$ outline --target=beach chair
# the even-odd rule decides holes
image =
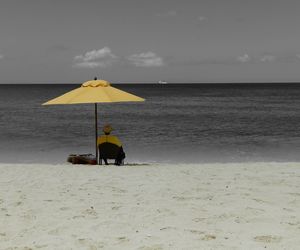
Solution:
[[[102,164],[102,160],[106,159],[107,160],[111,160],[111,159],[115,160],[115,163],[121,149],[122,148],[114,144],[107,142],[104,143],[102,143],[98,146],[99,154],[99,162],[101,166]],[[121,163],[121,165],[124,165],[124,158]]]

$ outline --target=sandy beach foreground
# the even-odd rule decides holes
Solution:
[[[300,163],[242,163],[238,164],[160,165],[139,165],[118,167],[114,166],[52,165],[33,165],[0,164],[0,249],[138,249],[142,250],[181,249],[300,249]]]

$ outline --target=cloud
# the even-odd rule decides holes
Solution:
[[[249,62],[251,58],[250,57],[248,54],[245,54],[242,56],[237,57],[237,61],[245,63],[245,62]]]
[[[145,52],[147,53],[134,54],[129,56],[128,59],[130,63],[138,67],[157,67],[164,66],[165,64],[163,61],[163,59],[152,52]]]
[[[260,60],[262,62],[272,62],[276,60],[276,57],[272,55],[265,55],[261,57]]]
[[[195,58],[173,58],[175,57],[168,58],[168,65],[194,66],[209,65],[222,65],[253,64],[260,65],[270,63],[300,63],[300,53],[294,54],[296,53],[290,54],[292,53],[286,54],[278,54],[274,55],[270,54],[262,54],[258,55],[253,54],[250,55],[246,53],[245,54],[237,57],[222,57],[200,58],[201,57]]]
[[[276,62],[287,63],[299,63],[300,59],[300,55],[299,53],[297,54],[293,54],[289,53],[289,54],[282,55],[280,56],[276,56],[276,57],[275,59],[275,55],[273,60],[276,60]]]
[[[83,68],[98,68],[96,67],[104,68],[110,66],[116,61],[117,61],[117,56],[116,56],[112,53],[110,48],[106,47],[103,48],[98,50],[94,50],[86,52],[84,55],[78,55],[74,57],[73,64],[74,67]]]
[[[89,51],[84,54],[75,56],[73,60],[73,67],[80,68],[99,68],[97,67],[104,68],[110,66],[114,63],[121,60],[120,58],[113,54],[110,48],[106,47],[101,49]],[[165,64],[162,58],[150,51],[151,52],[147,52],[138,54],[133,54],[123,59],[125,59],[124,63],[129,63],[134,65],[138,67],[157,67],[164,66]]]
[[[196,19],[201,22],[202,22],[207,20],[208,19],[204,16],[200,16]]]
[[[244,63],[248,62],[250,61],[255,63],[256,62],[261,62],[265,63],[270,62],[274,62],[276,59],[277,58],[273,55],[269,55],[271,54],[264,55],[260,57],[256,57],[252,58],[247,54],[242,55],[244,56],[239,56],[237,59],[237,61]],[[283,61],[283,58],[280,59]]]
[[[163,13],[160,13],[156,14],[156,16],[161,17],[173,17],[177,15],[177,11],[173,10],[170,10]]]

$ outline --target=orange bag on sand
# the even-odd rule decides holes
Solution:
[[[73,164],[83,164],[96,165],[96,157],[94,155],[90,154],[70,154],[68,157],[67,161]]]

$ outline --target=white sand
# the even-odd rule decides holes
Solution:
[[[0,164],[0,249],[142,249],[146,250],[155,249],[280,249],[300,249],[300,163],[248,163],[246,164],[148,165],[117,167],[70,165],[26,165]]]

